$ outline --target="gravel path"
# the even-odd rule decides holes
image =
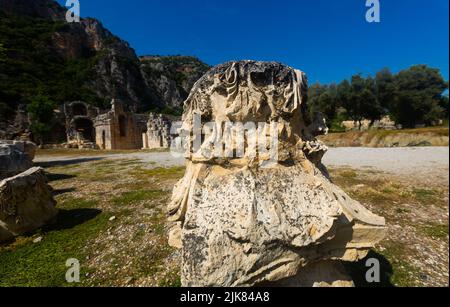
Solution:
[[[449,147],[413,147],[391,148],[366,148],[359,147],[355,148],[331,148],[328,153],[324,156],[323,162],[326,166],[339,167],[347,166],[353,168],[359,169],[364,168],[371,168],[403,177],[412,179],[432,184],[444,184],[448,185],[449,179]]]
[[[359,169],[370,168],[381,171],[404,177],[411,176],[417,179],[422,179],[431,183],[448,184],[449,178],[449,147],[414,147],[392,148],[371,148],[353,147],[351,148],[331,148],[325,156],[323,161],[326,166],[337,167],[349,167]],[[181,158],[173,158],[169,152],[134,152],[136,153],[116,154],[110,154],[95,156],[40,156],[36,157],[35,162],[42,164],[44,167],[46,163],[60,162],[75,163],[97,159],[139,159],[145,162],[153,162],[158,166],[169,167],[183,165],[185,161]]]

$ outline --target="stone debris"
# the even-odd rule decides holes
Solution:
[[[149,118],[147,125],[147,132],[143,133],[143,149],[150,149],[169,148],[172,142],[174,136],[171,133],[172,122],[161,114],[157,115],[150,113]]]
[[[196,83],[185,103],[182,130],[191,131],[195,114],[201,115],[202,122],[213,121],[217,123],[230,122],[276,123],[278,130],[278,162],[270,167],[263,167],[267,156],[252,157],[247,154],[238,158],[212,158],[204,154],[205,144],[214,141],[221,142],[223,137],[220,133],[213,134],[214,139],[204,138],[199,152],[187,152],[187,169],[184,177],[175,187],[168,209],[170,221],[177,222],[170,232],[169,243],[175,247],[181,247],[182,258],[181,279],[183,286],[250,286],[267,284],[301,286],[352,286],[353,282],[343,271],[340,261],[356,261],[365,257],[370,249],[385,237],[387,231],[384,218],[374,215],[330,181],[327,171],[321,160],[328,148],[314,137],[327,131],[322,122],[311,122],[306,116],[307,79],[304,73],[278,63],[270,62],[240,61],[227,63],[214,67]],[[246,135],[245,145],[253,141],[252,136]]]
[[[35,238],[33,241],[33,243],[37,244],[38,243],[42,242],[43,238],[43,237],[40,236],[40,237]]]
[[[58,212],[55,201],[52,194],[52,188],[48,185],[46,177],[42,168],[34,167],[16,176],[8,178],[0,182],[0,242],[9,240],[16,236],[25,234],[35,230],[52,221],[56,218]]]

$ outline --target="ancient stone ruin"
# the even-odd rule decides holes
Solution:
[[[95,119],[99,114],[101,110],[81,101],[75,101],[63,104],[63,115],[65,123],[67,139],[67,143],[69,147],[90,148],[95,148],[95,131],[93,123]]]
[[[172,123],[168,118],[163,116],[162,114],[156,115],[154,113],[150,113],[149,118],[147,125],[147,132],[143,133],[143,149],[148,149],[169,148],[174,137],[171,133],[171,127]]]
[[[56,208],[56,202],[53,198],[52,189],[49,185],[43,169],[38,167],[33,167],[22,173],[13,177],[8,178],[0,182],[0,242],[6,241],[18,235],[22,235],[35,230],[51,222],[56,218],[58,211]]]
[[[267,285],[304,286],[352,286],[353,282],[343,269],[342,261],[354,262],[365,257],[370,249],[385,237],[387,231],[384,218],[374,215],[332,183],[326,168],[320,161],[328,148],[314,137],[326,131],[322,123],[310,122],[306,116],[306,104],[307,80],[304,73],[278,63],[242,61],[228,63],[217,66],[204,75],[195,85],[185,103],[182,131],[187,131],[187,168],[184,178],[176,185],[168,211],[174,226],[170,233],[169,244],[182,248],[182,264],[181,273],[183,286],[244,286]],[[201,146],[197,149],[191,145],[200,139],[196,137],[190,138],[196,114],[201,116],[203,129],[207,122],[213,122],[222,127],[224,122],[245,123],[250,122],[275,124],[277,137],[276,145],[277,161],[268,167],[263,164],[269,160],[267,155],[252,156],[246,148],[256,140],[265,139],[268,135],[265,129],[263,134],[245,134],[245,153],[240,156],[217,157],[209,155],[207,149],[212,142],[219,144],[225,143],[225,133],[216,132],[201,137]],[[231,142],[235,155],[239,145]]]
[[[95,142],[100,149],[140,149],[143,147],[142,140],[142,134],[146,129],[146,115],[141,115],[126,109],[124,105],[120,101],[113,99],[111,103],[111,111],[97,116],[94,121],[95,133]]]
[[[141,114],[137,114],[132,110],[128,110],[124,104],[119,100],[113,99],[111,102],[111,109],[107,111],[102,111],[82,101],[77,101],[64,104],[63,112],[63,116],[65,123],[67,138],[66,147],[84,149],[104,149],[108,150],[123,149],[142,149],[142,134],[146,129],[147,116]]]
[[[42,168],[36,167],[32,167],[36,149],[36,145],[30,142],[18,141],[0,141],[0,243],[11,239],[16,236],[30,232],[52,221],[56,216],[58,211],[55,207],[56,203],[52,194],[52,189],[47,183],[47,179]]]
[[[18,235],[24,234],[34,230],[46,224],[55,218],[57,214],[56,203],[53,198],[52,189],[47,183],[46,177],[42,168],[33,168],[33,161],[36,150],[36,144],[24,141],[0,141],[0,242],[8,240]]]

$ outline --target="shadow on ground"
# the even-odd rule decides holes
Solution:
[[[45,168],[63,166],[78,164],[95,161],[103,160],[105,158],[100,157],[96,157],[94,158],[79,158],[75,159],[59,160],[50,161],[36,162],[35,165],[41,167]]]
[[[391,283],[391,278],[393,274],[393,269],[391,263],[382,255],[374,251],[370,251],[366,258],[354,263],[344,263],[344,265],[354,282],[356,287],[396,287]],[[366,278],[366,274],[371,267],[366,265],[367,260],[372,258],[377,259],[380,264],[380,282],[378,283],[375,282],[371,283],[367,282]]]
[[[49,182],[57,181],[62,180],[70,179],[76,177],[75,175],[62,174],[50,173],[46,173],[46,176]]]
[[[58,215],[55,222],[51,224],[44,227],[43,229],[45,232],[62,230],[66,229],[70,229],[75,227],[88,221],[93,219],[101,213],[102,211],[98,209],[83,208],[81,209],[73,209],[71,210],[59,209]]]
[[[74,188],[66,188],[64,189],[57,189],[53,190],[53,196],[56,196],[72,192],[76,191],[76,189]]]

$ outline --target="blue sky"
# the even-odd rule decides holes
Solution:
[[[180,54],[196,56],[212,66],[229,60],[249,59],[282,62],[306,72],[311,82],[319,81],[323,83],[338,82],[356,73],[373,74],[385,66],[396,72],[415,64],[426,64],[440,69],[445,78],[449,78],[449,0],[381,0],[381,23],[367,23],[365,19],[366,9],[364,0],[185,0],[80,0],[81,17],[96,17],[112,32],[130,43],[139,55],[153,54],[168,55]],[[65,0],[58,0],[64,6]]]

